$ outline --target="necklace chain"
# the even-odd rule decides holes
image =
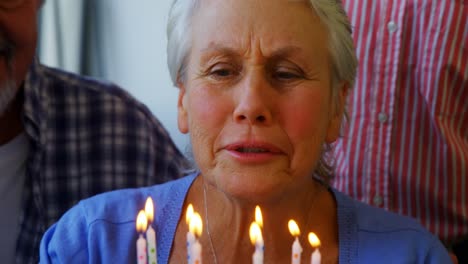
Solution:
[[[213,257],[214,261],[215,264],[218,264],[216,252],[214,248],[214,244],[213,243],[211,234],[210,229],[209,223],[208,212],[206,189],[205,181],[203,179],[203,186],[204,204],[205,214],[206,224],[206,228],[209,240],[211,252]]]
[[[218,264],[217,257],[212,238],[210,230],[207,201],[206,187],[204,179],[203,180],[203,189],[204,207],[206,223],[206,228],[209,240],[210,248],[212,255],[215,264]],[[313,203],[310,205],[309,212],[307,216],[306,226],[308,226],[310,218],[310,211],[315,203],[315,201],[318,199],[314,199]],[[319,186],[317,190],[315,192],[314,196],[318,196],[322,190],[322,186],[321,182],[319,182]]]

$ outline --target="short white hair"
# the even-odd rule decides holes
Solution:
[[[329,47],[329,51],[332,62],[332,72],[334,80],[340,82],[346,82],[350,87],[354,84],[357,66],[357,61],[354,48],[351,25],[346,13],[343,8],[340,0],[306,0],[316,13],[321,21],[326,27],[328,31]],[[168,41],[167,50],[167,61],[171,78],[174,84],[177,85],[178,78],[184,74],[186,65],[186,61],[189,54],[191,42],[191,19],[200,0],[174,0],[170,9],[167,30],[167,37]]]
[[[327,30],[329,43],[328,50],[332,66],[332,94],[336,96],[340,88],[345,89],[352,88],[355,81],[357,69],[357,60],[352,35],[352,28],[349,20],[340,0],[305,0],[315,12]],[[167,29],[167,37],[168,41],[167,50],[167,62],[172,81],[174,86],[178,86],[179,81],[183,82],[185,75],[187,65],[187,61],[191,47],[192,36],[191,25],[191,20],[199,4],[200,0],[174,0],[169,13]],[[322,158],[315,173],[328,184],[332,167],[327,164],[325,155],[329,152],[330,146],[325,144]],[[347,86],[339,85],[343,83]]]

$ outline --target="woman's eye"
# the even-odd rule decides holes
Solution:
[[[300,78],[300,76],[299,74],[295,72],[285,71],[278,71],[273,74],[273,78],[279,80],[290,80]]]
[[[236,76],[238,72],[238,71],[233,65],[229,64],[217,64],[210,68],[207,73],[207,76],[215,80],[227,80],[232,78]]]
[[[210,74],[215,76],[218,77],[226,77],[230,75],[232,75],[232,73],[233,73],[231,69],[227,69],[221,68],[223,69],[215,69],[210,72]]]

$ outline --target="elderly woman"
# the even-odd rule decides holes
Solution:
[[[157,252],[159,263],[185,263],[187,259],[185,209],[190,202],[202,215],[204,228],[200,238],[204,263],[251,263],[253,248],[249,239],[249,228],[256,204],[262,208],[264,221],[263,231],[265,263],[291,263],[291,246],[294,239],[287,229],[289,219],[295,219],[303,233],[299,238],[303,247],[302,262],[309,262],[312,249],[307,242],[306,232],[314,231],[321,240],[322,263],[448,263],[451,259],[437,239],[412,220],[359,203],[328,187],[330,169],[325,157],[329,145],[338,138],[344,114],[347,90],[353,83],[357,64],[354,53],[349,23],[339,1],[335,0],[175,0],[171,10],[168,29],[168,62],[173,81],[180,90],[178,102],[178,124],[181,132],[190,134],[194,159],[199,171],[177,181],[141,189],[123,190],[104,194],[81,202],[46,232],[41,245],[41,262],[80,263],[131,263],[136,261],[136,242],[135,219],[147,196],[154,197],[156,208],[155,226],[157,235]]]

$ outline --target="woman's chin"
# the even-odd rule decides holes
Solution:
[[[241,167],[237,166],[219,166],[211,170],[202,171],[202,175],[209,185],[220,191],[231,199],[248,202],[257,203],[262,203],[270,201],[274,201],[285,195],[288,191],[298,187],[298,176],[292,175],[285,164],[278,163],[273,166],[245,166]]]
[[[218,189],[225,193],[229,197],[240,202],[246,203],[259,204],[265,203],[272,202],[282,197],[286,187],[284,183],[274,182],[270,182],[250,180],[244,181],[238,179],[234,181],[224,182],[218,182]]]

